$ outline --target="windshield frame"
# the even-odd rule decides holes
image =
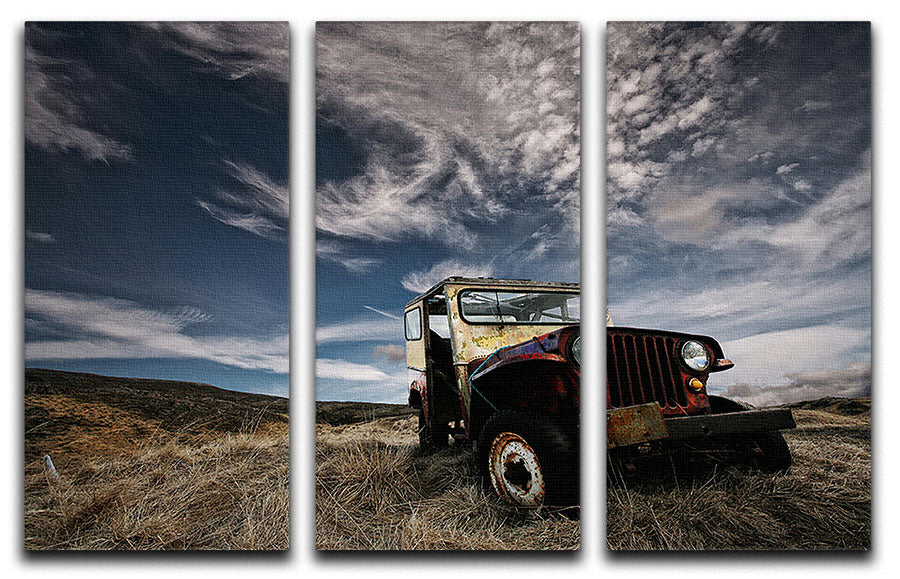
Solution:
[[[465,287],[457,292],[456,299],[460,320],[469,325],[518,326],[556,326],[560,327],[581,324],[580,313],[581,306],[580,301],[581,295],[580,291],[529,289],[496,288],[484,287]],[[519,321],[493,320],[489,321],[473,320],[466,317],[465,308],[463,302],[463,297],[473,292],[490,293],[497,293],[532,294],[539,295],[560,294],[570,296],[577,296],[579,305],[579,316],[577,320],[565,319],[541,321]]]

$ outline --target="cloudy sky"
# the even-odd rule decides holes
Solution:
[[[317,397],[322,400],[356,400],[405,402],[407,389],[403,332],[399,319],[405,303],[440,279],[452,275],[508,277],[558,281],[579,281],[579,32],[576,23],[319,23],[316,35],[316,57]]]
[[[672,24],[614,23],[607,30],[607,251],[608,301],[617,325],[656,327],[709,334],[720,340],[736,368],[711,378],[711,388],[761,405],[830,395],[857,395],[870,390],[871,186],[870,36],[868,24]]]
[[[29,23],[25,35],[25,366],[132,376],[202,381],[228,389],[288,395],[288,96],[289,45],[287,24],[203,24]]]

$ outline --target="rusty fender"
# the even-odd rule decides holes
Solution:
[[[485,375],[498,369],[515,363],[529,361],[542,361],[567,364],[566,349],[569,342],[579,335],[579,326],[575,325],[552,331],[546,334],[534,337],[518,344],[498,349],[486,358],[470,377],[470,381],[477,381]],[[577,369],[572,368],[576,374],[580,374]]]
[[[728,413],[664,418],[657,402],[611,410],[607,412],[607,449],[610,449],[663,439],[682,440],[714,436],[752,433],[795,428],[796,424],[790,409],[784,408],[753,410]]]

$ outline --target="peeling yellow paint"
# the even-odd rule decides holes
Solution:
[[[454,363],[465,364],[477,358],[488,356],[500,348],[516,344],[567,326],[568,324],[553,325],[497,324],[469,324],[461,319],[457,296],[459,292],[470,287],[464,284],[446,284],[445,289],[448,306],[448,313],[450,320],[451,340],[453,345]],[[517,284],[499,284],[490,288],[500,291],[522,291],[522,286]]]

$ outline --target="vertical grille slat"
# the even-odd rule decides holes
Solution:
[[[625,336],[623,339],[623,356],[625,364],[625,374],[627,378],[627,397],[625,397],[628,405],[632,405],[635,404],[634,388],[634,375],[633,362],[631,353],[634,348],[634,340],[633,336]]]
[[[616,361],[620,356],[616,347],[614,339],[611,334],[607,334],[607,389],[611,406],[616,407],[622,406],[621,393],[621,378]],[[611,384],[616,385],[611,388]]]
[[[655,361],[654,388],[654,392],[662,392],[664,391],[667,380],[663,372],[661,357],[659,351],[659,340],[656,338],[648,338],[653,347],[653,355],[650,360],[651,366]]]
[[[652,382],[650,378],[650,369],[648,365],[648,358],[646,337],[642,337],[640,340],[636,340],[636,346],[635,351],[637,362],[637,367],[639,370],[639,385],[640,399],[645,400],[653,396]]]
[[[639,335],[623,332],[616,332],[614,328],[609,328],[607,334],[607,383],[609,404],[613,407],[622,407],[656,401],[664,408],[673,408],[687,406],[687,394],[681,381],[681,372],[676,359],[676,339],[668,336]]]

